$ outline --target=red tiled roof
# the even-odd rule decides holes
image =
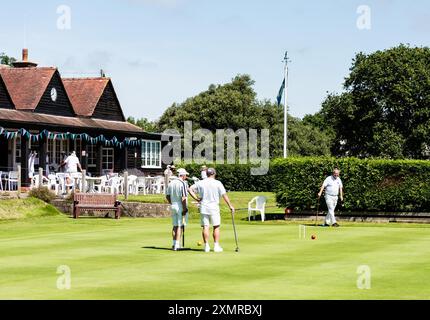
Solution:
[[[12,100],[17,110],[30,110],[34,111],[38,104],[57,69],[49,67],[44,67],[42,68],[0,68],[0,75],[4,82]]]
[[[63,78],[63,82],[68,95],[73,106],[74,110],[77,115],[87,117],[91,117],[93,114],[98,102],[100,99],[106,87],[110,80],[110,78],[69,78]]]
[[[145,133],[141,128],[127,122],[113,121],[92,118],[72,117],[56,116],[32,112],[7,109],[1,109],[0,116],[0,122],[4,121],[13,122],[19,124],[34,124],[42,126],[59,127],[58,131],[71,129],[69,128],[82,129],[93,129],[114,131],[131,134],[135,134],[160,135],[158,134]]]

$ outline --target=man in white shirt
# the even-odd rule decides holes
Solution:
[[[332,175],[326,178],[322,185],[322,186],[318,195],[320,199],[325,189],[325,199],[328,209],[328,213],[326,217],[324,226],[328,226],[339,227],[336,220],[335,215],[335,209],[337,205],[339,197],[340,195],[340,199],[343,203],[343,186],[342,182],[340,178],[340,170],[337,168],[335,168]]]
[[[76,152],[74,151],[64,160],[65,170],[66,168],[66,173],[71,173],[69,174],[78,173],[78,167],[80,171],[82,171],[82,167],[81,167],[79,159],[76,155]]]
[[[173,243],[172,250],[177,251],[181,248],[180,241],[182,233],[182,229],[186,224],[188,220],[187,193],[188,187],[186,183],[187,176],[190,174],[184,169],[178,169],[178,174],[179,178],[172,180],[168,186],[166,193],[166,198],[171,206],[172,221],[173,227]]]
[[[219,243],[220,237],[220,231],[221,219],[219,203],[221,196],[229,207],[233,213],[234,208],[230,202],[229,198],[223,185],[220,181],[216,180],[216,170],[210,167],[207,171],[207,179],[199,181],[190,188],[189,191],[192,197],[200,203],[201,225],[203,229],[202,234],[205,245],[204,252],[210,252],[211,249],[209,243],[209,233],[210,225],[213,224],[214,252],[222,252],[223,250]],[[198,193],[199,197],[195,194]]]
[[[76,154],[75,150],[63,161],[62,165],[65,167],[66,177],[66,183],[70,185],[71,183],[71,175],[78,173],[78,167],[80,171],[82,171],[82,167],[81,167],[79,159],[76,155]]]

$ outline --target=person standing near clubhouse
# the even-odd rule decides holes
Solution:
[[[325,199],[328,209],[328,213],[326,217],[324,226],[328,226],[339,227],[335,217],[335,209],[337,205],[339,197],[340,195],[340,200],[343,201],[343,186],[342,182],[340,178],[340,170],[337,168],[335,168],[332,175],[326,178],[323,183],[319,193],[317,194],[320,199],[325,189]]]
[[[175,166],[173,165],[168,165],[165,171],[164,172],[164,177],[165,189],[167,193],[167,189],[170,182],[171,177],[174,175]]]
[[[207,166],[202,166],[201,169],[201,180],[203,180],[207,179],[207,170],[208,170]]]
[[[171,206],[172,221],[173,227],[173,244],[172,249],[177,252],[181,247],[180,242],[182,230],[182,227],[185,226],[188,219],[187,194],[187,188],[186,180],[189,173],[184,169],[178,169],[178,179],[172,180],[168,186],[166,194],[166,198]]]
[[[64,160],[63,164],[64,163],[66,169],[66,173],[72,174],[77,173],[78,173],[78,167],[80,171],[82,171],[82,167],[81,167],[79,159],[76,155],[76,152],[74,151]]]
[[[211,223],[213,227],[214,252],[223,252],[223,249],[220,245],[220,231],[221,219],[219,203],[221,197],[222,197],[232,212],[234,212],[234,208],[231,203],[224,187],[222,183],[216,179],[216,170],[210,167],[207,171],[207,178],[198,182],[192,186],[189,190],[190,195],[197,201],[200,203],[201,225],[203,229],[202,234],[205,245],[204,252],[210,252],[209,237],[210,227]],[[199,194],[199,197],[195,194]]]

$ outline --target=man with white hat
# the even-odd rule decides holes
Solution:
[[[180,241],[182,233],[182,229],[186,224],[188,220],[187,191],[188,187],[186,181],[189,174],[185,169],[178,169],[178,179],[172,180],[168,186],[166,193],[166,197],[167,201],[171,204],[171,208],[173,229],[172,233],[173,235],[173,245],[172,247],[174,251],[178,251],[181,247]]]
[[[209,243],[209,230],[211,223],[213,227],[214,252],[223,252],[223,249],[220,245],[220,231],[221,219],[219,203],[221,197],[222,197],[233,213],[234,209],[231,203],[224,187],[222,183],[216,179],[216,170],[210,167],[207,171],[207,179],[198,182],[192,186],[189,190],[190,195],[197,201],[200,203],[201,225],[203,229],[202,234],[205,245],[205,252],[210,252],[211,249]],[[200,198],[196,197],[196,193],[199,193]]]

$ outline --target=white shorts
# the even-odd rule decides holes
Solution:
[[[201,226],[204,227],[208,227],[211,225],[215,227],[217,227],[221,225],[221,217],[220,213],[216,213],[214,214],[209,215],[205,214],[201,214]]]
[[[188,214],[186,214],[185,218],[182,214],[183,210],[182,211],[182,206],[172,205],[171,207],[172,221],[172,225],[175,227],[179,227],[186,226],[188,221]]]

